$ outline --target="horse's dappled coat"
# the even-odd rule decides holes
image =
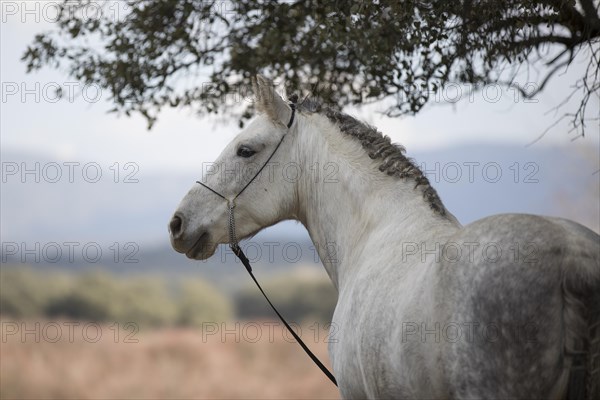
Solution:
[[[600,237],[582,226],[564,219],[518,214],[496,215],[462,227],[445,207],[423,173],[396,146],[374,129],[344,114],[309,103],[300,106],[296,121],[289,132],[285,125],[292,112],[266,79],[259,78],[257,107],[262,113],[225,148],[215,163],[226,170],[237,164],[254,163],[261,166],[283,136],[287,135],[273,160],[272,173],[252,183],[236,203],[236,228],[239,238],[249,237],[264,228],[285,219],[297,219],[307,228],[326,270],[340,294],[333,319],[338,334],[330,345],[330,356],[342,396],[349,398],[564,398],[568,391],[571,398],[598,398],[600,347]],[[175,249],[199,260],[212,256],[218,243],[227,243],[227,209],[222,200],[195,185],[177,209],[170,239]],[[317,179],[306,173],[296,180],[285,179],[284,168],[292,162],[304,170],[333,164],[336,180]],[[241,176],[206,176],[207,184],[227,196],[237,193],[246,183]],[[236,156],[239,146],[251,147],[255,154],[249,159]]]

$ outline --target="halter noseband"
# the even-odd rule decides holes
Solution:
[[[239,245],[235,231],[235,220],[234,215],[235,201],[258,176],[276,153],[287,134],[285,133],[271,154],[262,166],[253,177],[233,198],[229,199],[200,181],[195,182],[209,190],[213,193],[227,201],[228,205],[229,219],[229,245],[233,252],[238,257],[261,292],[273,310],[306,353],[328,378],[337,386],[336,378],[333,375],[320,361],[305,344],[278,311],[269,299],[252,272],[252,268],[248,259],[243,252]],[[291,116],[287,125],[288,131],[293,124],[295,118],[296,104],[292,101],[289,105],[291,109]]]

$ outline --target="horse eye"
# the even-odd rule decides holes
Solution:
[[[256,152],[250,148],[245,146],[242,146],[238,148],[237,152],[237,156],[248,158],[255,154]]]

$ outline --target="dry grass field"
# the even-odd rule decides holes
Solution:
[[[198,330],[173,328],[138,332],[129,338],[130,330],[116,330],[115,326],[101,325],[102,333],[98,334],[97,325],[86,326],[83,322],[71,327],[68,322],[29,321],[24,325],[19,321],[3,320],[0,363],[0,398],[5,399],[223,399],[228,398],[326,399],[339,398],[337,390],[312,363],[297,344],[287,342],[280,323],[257,322],[249,323],[227,323],[225,332],[219,325],[210,326],[211,334]],[[328,365],[327,346],[323,330],[315,339],[315,331],[303,329],[302,337],[318,356]]]

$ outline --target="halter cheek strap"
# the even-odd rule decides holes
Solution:
[[[234,215],[235,201],[257,177],[267,165],[281,145],[286,135],[285,133],[267,160],[248,183],[231,199],[227,198],[203,183],[199,181],[196,182],[218,196],[227,201],[228,205],[229,221],[228,220],[229,245],[232,250],[245,267],[250,276],[270,306],[294,338],[312,360],[330,380],[333,384],[337,386],[336,378],[333,375],[312,352],[295,332],[276,308],[270,300],[253,274],[251,264],[239,246],[235,230],[235,219]],[[291,111],[291,116],[287,125],[288,131],[293,124],[295,117],[296,107],[295,103],[290,103]]]
[[[235,206],[235,201],[246,189],[258,176],[270,161],[277,151],[281,145],[286,135],[284,134],[271,154],[265,162],[252,178],[231,200],[214,190],[200,181],[196,181],[196,182],[220,197],[227,201],[228,201],[230,210]],[[288,131],[293,124],[295,117],[296,106],[294,103],[290,103],[289,105],[291,109],[291,116],[289,121],[287,125]]]

